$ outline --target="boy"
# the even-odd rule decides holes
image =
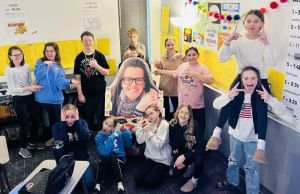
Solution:
[[[135,28],[130,28],[127,33],[130,43],[131,44],[127,47],[123,56],[123,61],[128,58],[133,57],[138,57],[144,59],[142,60],[146,60],[146,55],[145,46],[142,44],[138,42],[138,37],[139,33],[137,29]]]

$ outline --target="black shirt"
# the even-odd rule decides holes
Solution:
[[[94,58],[100,66],[106,69],[109,69],[109,66],[103,54],[96,50],[95,51],[94,53],[90,55],[86,55],[82,52],[78,54],[75,60],[74,73],[74,74],[81,75],[81,81],[82,91],[85,97],[93,97],[103,95],[105,94],[105,89],[106,85],[105,78],[98,70],[89,66],[89,61]]]

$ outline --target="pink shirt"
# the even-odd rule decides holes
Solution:
[[[176,78],[178,78],[178,96],[179,104],[185,103],[190,104],[193,109],[196,109],[205,107],[204,102],[204,93],[203,95],[204,87],[204,83],[199,79],[195,77],[191,77],[186,74],[187,71],[193,71],[198,72],[202,74],[210,74],[210,72],[205,66],[201,64],[195,65],[191,65],[190,66],[188,62],[184,62],[186,63],[181,64],[175,71],[173,75]]]

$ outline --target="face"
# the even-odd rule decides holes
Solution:
[[[169,51],[174,51],[175,49],[175,44],[173,40],[169,39],[166,41],[166,42],[165,46],[167,50],[167,51],[171,52]]]
[[[259,17],[254,14],[251,14],[247,16],[244,22],[244,26],[247,32],[250,33],[259,33],[261,29],[264,24]]]
[[[258,78],[255,72],[250,70],[248,71],[246,71],[242,73],[242,82],[246,93],[250,93],[254,92],[254,91],[256,87],[258,82]]]
[[[199,55],[196,51],[192,50],[189,50],[186,55],[187,59],[188,62],[191,63],[198,63],[198,60],[197,62]]]
[[[185,125],[187,124],[190,117],[190,114],[188,108],[185,106],[183,106],[180,110],[178,114],[178,118],[180,126],[181,125]]]
[[[146,116],[149,122],[154,123],[156,123],[159,119],[160,112],[159,114],[159,112],[154,110],[153,108],[150,108],[146,110]]]
[[[130,44],[135,47],[137,46],[138,36],[137,34],[130,34],[129,36]]]
[[[82,40],[81,41],[84,47],[84,49],[88,50],[92,50],[94,47],[94,41],[93,37],[89,36],[83,36]]]
[[[11,55],[9,57],[15,65],[20,65],[20,63],[21,63],[23,59],[23,55],[21,51],[19,50],[12,50]]]
[[[45,55],[47,59],[47,60],[51,61],[55,61],[56,53],[53,47],[51,46],[47,46],[45,50]]]
[[[76,118],[75,113],[75,111],[73,110],[67,110],[65,113],[65,119],[67,123],[67,124],[69,127],[73,126]]]
[[[113,119],[107,119],[103,121],[103,129],[105,132],[109,132],[113,129],[114,123]]]
[[[122,87],[125,94],[129,99],[131,101],[135,101],[142,93],[144,89],[145,84],[144,77],[144,72],[142,68],[136,67],[127,67],[125,70],[123,77],[122,83]]]

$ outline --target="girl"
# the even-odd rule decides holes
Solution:
[[[129,115],[142,116],[145,114],[145,110],[149,105],[158,104],[158,90],[153,82],[148,66],[145,61],[139,58],[129,58],[124,61],[114,81],[110,87],[112,106],[112,115],[128,116]]]
[[[96,147],[100,158],[99,162],[99,166],[96,178],[96,185],[94,189],[95,192],[100,193],[100,184],[102,184],[107,173],[110,168],[113,173],[113,175],[116,180],[118,193],[121,193],[125,191],[123,186],[122,179],[121,165],[125,163],[126,158],[125,153],[125,148],[131,148],[132,140],[131,133],[127,130],[120,131],[115,129],[117,125],[117,121],[114,116],[108,116],[103,122],[103,130],[99,131],[95,138]]]
[[[61,115],[61,121],[55,123],[52,127],[52,135],[54,140],[62,140],[64,145],[63,149],[65,153],[73,152],[76,160],[88,161],[89,157],[87,150],[87,145],[89,138],[89,130],[87,124],[85,120],[79,118],[78,110],[75,106],[71,104],[67,104],[62,108]],[[93,176],[93,172],[91,164],[86,171],[83,177],[85,181],[87,188],[90,190],[92,187],[94,179]]]
[[[54,123],[60,121],[61,108],[64,98],[62,90],[70,87],[70,84],[78,85],[78,81],[74,80],[73,78],[71,82],[65,78],[65,74],[63,69],[61,65],[61,59],[58,45],[53,42],[49,42],[44,45],[43,57],[37,60],[34,73],[36,78],[36,82],[43,87],[43,89],[35,93],[35,100],[40,103],[42,110],[48,114],[49,121],[49,125],[50,129],[45,131],[45,137],[47,141],[51,136],[51,132],[50,130],[53,124]]]
[[[176,70],[157,70],[153,73],[157,74],[166,75],[172,76],[178,79],[178,94],[179,104],[187,103],[190,104],[193,110],[193,118],[201,125],[201,129],[205,130],[205,113],[204,96],[203,91],[204,93],[204,83],[209,84],[213,84],[213,78],[209,70],[203,65],[198,63],[199,54],[197,48],[191,47],[185,51],[187,61],[179,66]]]
[[[37,107],[35,102],[33,93],[42,89],[41,85],[36,85],[32,83],[31,73],[29,66],[25,62],[23,52],[20,48],[16,46],[11,46],[8,51],[9,64],[5,71],[5,76],[7,81],[9,94],[13,96],[12,103],[14,108],[16,112],[19,119],[19,123],[20,127],[21,135],[19,155],[20,155],[24,158],[29,158],[32,156],[30,152],[26,147],[29,122],[27,116],[29,112],[30,120],[32,124],[32,129],[30,135],[30,141],[28,147],[32,149],[34,148],[43,149],[46,147],[42,144],[37,144],[37,137],[38,131],[40,127],[39,116],[37,111]]]
[[[193,163],[194,165],[194,171],[191,179],[190,179],[179,189],[183,192],[190,192],[194,190],[197,186],[197,182],[203,169],[203,155],[205,151],[204,146],[204,130],[200,128],[199,124],[193,120],[193,114],[191,106],[187,104],[181,104],[176,111],[174,117],[170,122],[170,144],[172,149],[173,161],[176,161],[172,165],[172,171],[175,175],[187,169],[187,166]]]
[[[251,66],[247,66],[241,72],[241,89],[238,88],[239,82],[227,93],[215,99],[213,106],[218,109],[225,107],[228,108],[229,113],[229,117],[228,121],[229,125],[230,143],[230,148],[231,152],[229,157],[229,161],[226,176],[227,174],[227,181],[220,182],[215,186],[216,190],[225,190],[230,188],[233,186],[238,186],[239,182],[239,166],[241,159],[242,150],[245,152],[246,160],[245,170],[246,174],[246,187],[247,193],[259,193],[259,163],[266,163],[265,150],[265,140],[267,128],[267,104],[275,108],[279,101],[269,95],[268,91],[261,85],[261,81],[259,71],[255,68]],[[261,86],[263,90],[260,90]]]
[[[169,126],[168,122],[162,119],[161,113],[158,107],[154,105],[152,105],[146,108],[146,118],[148,119],[141,118],[138,122],[136,129],[136,137],[139,144],[145,143],[146,145],[145,152],[144,152],[146,159],[140,168],[135,176],[135,180],[136,184],[145,186],[152,189],[158,187],[163,181],[166,178],[167,172],[171,163],[171,149],[169,145],[169,137],[168,139]]]
[[[266,34],[264,28],[264,15],[258,10],[251,10],[246,13],[243,23],[246,31],[244,36],[242,36],[234,30],[234,31],[227,39],[223,44],[220,49],[219,54],[219,61],[223,62],[226,61],[233,55],[236,57],[237,65],[237,76],[229,88],[232,88],[241,80],[240,77],[241,70],[246,66],[252,66],[259,70],[261,77],[261,83],[269,93],[269,85],[267,80],[268,76],[268,72],[267,67],[275,65],[274,58],[272,51],[273,50],[269,42]],[[221,111],[216,128],[214,129],[214,133],[217,134],[217,138],[213,138],[209,140],[207,145],[207,149],[217,150],[221,142],[220,135],[222,128],[227,120],[230,113],[224,107]]]
[[[164,93],[164,99],[165,117],[168,121],[172,119],[173,115],[174,114],[170,112],[170,107],[169,100],[170,100],[174,111],[174,113],[177,108],[178,104],[178,82],[176,78],[170,76],[164,75],[163,74],[160,78],[159,85],[159,89],[163,91]],[[184,56],[176,51],[175,48],[175,43],[173,39],[168,37],[165,41],[165,47],[167,50],[164,56],[162,56],[160,60],[156,60],[153,62],[154,66],[158,69],[171,70],[176,70],[180,64],[184,62]]]

